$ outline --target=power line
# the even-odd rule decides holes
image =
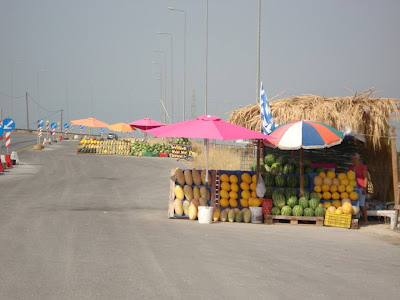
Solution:
[[[12,99],[16,98],[14,99],[21,98],[25,98],[25,95],[21,96],[17,96],[19,97],[13,96],[12,95]],[[9,95],[1,91],[0,90],[0,94],[1,94],[7,97],[11,97],[11,95]]]
[[[48,110],[39,104],[39,107],[47,112],[52,113],[56,113],[60,111],[61,110],[53,111]],[[39,103],[28,93],[28,95],[31,99],[33,101],[37,104]]]

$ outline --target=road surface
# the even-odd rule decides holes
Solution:
[[[10,141],[10,146],[7,153],[11,153],[12,151],[16,151],[35,144],[37,143],[37,135],[35,134],[28,134],[11,132]],[[1,146],[1,154],[6,154],[7,150],[5,146],[5,135],[4,133],[3,138],[0,142]]]
[[[172,159],[160,158],[107,156],[75,153],[76,141],[64,141],[47,147],[41,151],[30,149],[18,153],[22,164],[0,175],[0,266],[0,299],[258,299],[397,299],[400,292],[398,280],[400,261],[400,247],[371,236],[362,235],[360,231],[337,228],[306,226],[288,226],[234,223],[217,223],[206,225],[193,221],[167,219],[167,213],[170,169],[183,164]]]

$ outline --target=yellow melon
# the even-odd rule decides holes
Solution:
[[[238,193],[233,191],[230,191],[229,194],[229,198],[234,199],[238,199]]]
[[[255,191],[256,191],[256,183],[254,182],[253,181],[250,185],[250,190]]]
[[[228,193],[231,189],[231,187],[229,183],[224,181],[221,183],[221,189],[227,191]]]
[[[346,175],[345,173],[340,173],[337,175],[337,179],[342,180],[348,177]]]
[[[348,179],[344,179],[340,181],[340,184],[345,186],[349,185],[350,181]]]
[[[229,198],[229,194],[228,191],[224,190],[220,190],[220,197],[223,198],[228,199]]]
[[[314,177],[314,185],[322,186],[323,182],[323,178],[319,176],[315,176],[317,177]]]
[[[231,186],[231,191],[236,192],[240,191],[239,190],[239,185],[238,187],[237,183],[231,183],[230,188]]]
[[[332,193],[337,192],[337,186],[335,185],[331,185],[330,188],[329,192],[330,191]]]
[[[352,215],[358,215],[359,212],[359,208],[356,206],[352,206]]]
[[[252,178],[252,183],[257,183],[257,177],[255,173],[251,178]]]
[[[229,178],[231,183],[236,183],[237,185],[238,181],[238,177],[235,175],[230,175],[230,177]]]
[[[342,192],[340,195],[341,199],[348,198],[349,198],[349,194],[346,192]]]
[[[220,179],[222,182],[229,182],[229,176],[226,174],[221,174]]]
[[[243,190],[241,193],[241,198],[246,199],[250,199],[251,195],[249,191],[247,190]]]
[[[240,187],[243,191],[247,190],[246,191],[250,190],[250,187],[248,183],[246,182],[241,182]]]
[[[330,200],[332,195],[331,194],[330,192],[325,192],[322,194],[322,198],[325,200]]]
[[[224,198],[221,198],[219,202],[221,207],[227,207],[229,206],[229,202],[228,199]]]
[[[326,201],[323,203],[323,207],[327,209],[331,206],[333,205],[329,202],[331,201]]]
[[[353,191],[353,193],[352,191],[349,195],[350,200],[353,201],[357,201],[359,196],[358,197],[358,193],[357,193]]]
[[[351,180],[349,184],[354,188],[357,186],[357,182],[355,180]]]
[[[238,205],[238,203],[236,199],[229,199],[229,203],[230,207],[237,207]]]
[[[321,178],[326,178],[327,176],[325,172],[320,172],[319,175]]]
[[[249,206],[248,201],[247,199],[241,199],[240,202],[241,206],[244,207],[248,207]]]
[[[327,177],[332,178],[330,179],[334,179],[336,176],[334,171],[330,170],[327,172]]]
[[[335,206],[331,206],[327,208],[327,212],[335,213],[336,209]]]
[[[339,200],[340,198],[340,194],[337,192],[333,192],[332,195],[332,199],[335,200]]]
[[[257,197],[256,192],[257,191],[252,191],[251,193],[251,197]]]
[[[354,172],[350,170],[350,171],[347,172],[347,179],[350,180],[355,180],[356,177]]]
[[[343,185],[339,185],[337,191],[340,193],[345,192],[345,186]]]
[[[321,186],[319,185],[315,185],[314,188],[314,192],[320,193],[322,190]]]
[[[342,205],[345,203],[351,203],[351,200],[349,198],[345,198],[341,200]]]
[[[340,180],[338,178],[334,178],[332,181],[332,185],[339,186],[340,184]]]
[[[323,184],[326,185],[331,186],[332,184],[332,178],[328,177],[327,177],[323,179]]]
[[[351,203],[346,202],[342,204],[342,208],[343,214],[351,214],[352,212],[352,207]]]
[[[346,187],[346,192],[350,194],[352,191],[353,193],[354,188],[352,187],[354,186],[348,185]]]
[[[326,184],[323,184],[321,188],[322,192],[329,192],[330,190],[330,186]]]
[[[243,173],[241,176],[241,178],[242,182],[246,182],[246,183],[250,184],[252,183],[252,179],[250,175],[247,173]]]
[[[333,200],[335,201],[332,201],[332,207],[333,205],[336,209],[337,208],[341,206],[341,201],[337,200]]]
[[[322,193],[316,193],[318,194],[320,199],[322,199],[323,195]]]
[[[335,212],[335,214],[339,214],[339,215],[343,214],[342,210],[340,209],[336,209]]]

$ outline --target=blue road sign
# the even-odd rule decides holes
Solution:
[[[99,131],[104,132],[104,128],[100,128],[102,129]]]
[[[56,129],[57,127],[57,123],[53,123],[55,122],[51,123],[51,127],[52,129]]]
[[[3,130],[4,131],[3,127],[3,123],[1,121],[0,123],[0,138],[3,134]]]
[[[45,125],[44,124],[44,122],[42,118],[40,121],[39,119],[40,125],[41,126]]]
[[[11,132],[15,127],[15,123],[13,119],[7,118],[3,120],[3,130],[6,132]]]
[[[82,129],[85,127],[82,125],[80,125],[79,128]]]
[[[64,126],[64,128],[68,129],[69,128],[69,124],[67,123],[65,123]]]

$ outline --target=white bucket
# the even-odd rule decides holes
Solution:
[[[213,207],[203,206],[198,206],[198,219],[199,223],[204,224],[211,224],[212,222],[213,211]]]
[[[263,223],[263,220],[262,207],[249,207],[251,212],[251,223]]]

